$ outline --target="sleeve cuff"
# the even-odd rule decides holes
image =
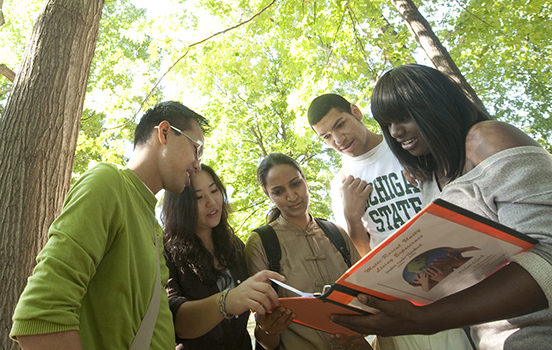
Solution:
[[[528,251],[517,254],[509,260],[518,264],[528,271],[529,273],[539,285],[543,291],[548,301],[548,309],[546,310],[552,311],[552,280],[550,277],[552,274],[552,266],[547,261],[537,254]]]
[[[40,320],[36,320],[28,320],[14,321],[11,331],[9,335],[11,339],[17,341],[16,337],[22,335],[35,335],[67,331],[76,330],[78,331],[78,325],[64,325]]]
[[[169,306],[171,311],[173,315],[173,320],[175,320],[178,312],[179,307],[185,302],[188,300],[186,298],[182,296],[177,296],[179,297],[173,297],[169,299]]]

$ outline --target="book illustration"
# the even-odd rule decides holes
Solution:
[[[472,258],[471,256],[462,256],[464,252],[472,250],[479,250],[479,248],[471,246],[472,247],[459,248],[443,247],[431,249],[413,258],[406,266],[403,271],[403,279],[413,286],[422,287],[422,290],[426,292],[428,291],[462,265]]]

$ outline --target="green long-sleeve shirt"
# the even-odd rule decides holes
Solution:
[[[154,234],[159,236],[161,275],[161,284],[154,288],[162,288],[160,309],[150,349],[174,349],[174,328],[164,288],[168,278],[168,272],[162,254],[161,230],[155,218],[154,210],[157,199],[131,169],[120,169],[110,164],[100,164],[84,174],[73,186],[66,198],[62,212],[49,229],[47,244],[37,257],[37,264],[19,301],[14,314],[14,322],[10,336],[38,334],[72,330],[78,330],[84,349],[129,349],[151,299],[157,273]]]

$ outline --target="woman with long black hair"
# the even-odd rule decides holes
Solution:
[[[165,256],[170,274],[166,289],[175,325],[177,349],[252,349],[252,343],[246,328],[250,310],[263,314],[269,312],[273,305],[277,305],[277,296],[271,286],[265,282],[269,278],[283,279],[279,274],[269,271],[262,271],[249,279],[243,255],[245,245],[234,233],[228,222],[228,204],[226,191],[220,179],[210,167],[203,165],[201,171],[197,172],[188,187],[180,194],[166,192],[163,203],[162,216],[164,231]]]

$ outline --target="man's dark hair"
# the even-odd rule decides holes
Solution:
[[[318,123],[323,117],[327,115],[332,108],[334,108],[341,112],[352,114],[351,107],[351,103],[341,96],[336,94],[327,94],[321,95],[315,98],[311,103],[307,112],[309,124],[312,126]]]
[[[183,131],[191,129],[192,121],[196,121],[204,132],[208,132],[209,126],[207,120],[202,116],[185,106],[181,103],[176,101],[165,101],[157,104],[145,112],[135,129],[134,148],[141,146],[146,144],[155,126],[159,125],[163,121],[167,121],[172,125]]]

